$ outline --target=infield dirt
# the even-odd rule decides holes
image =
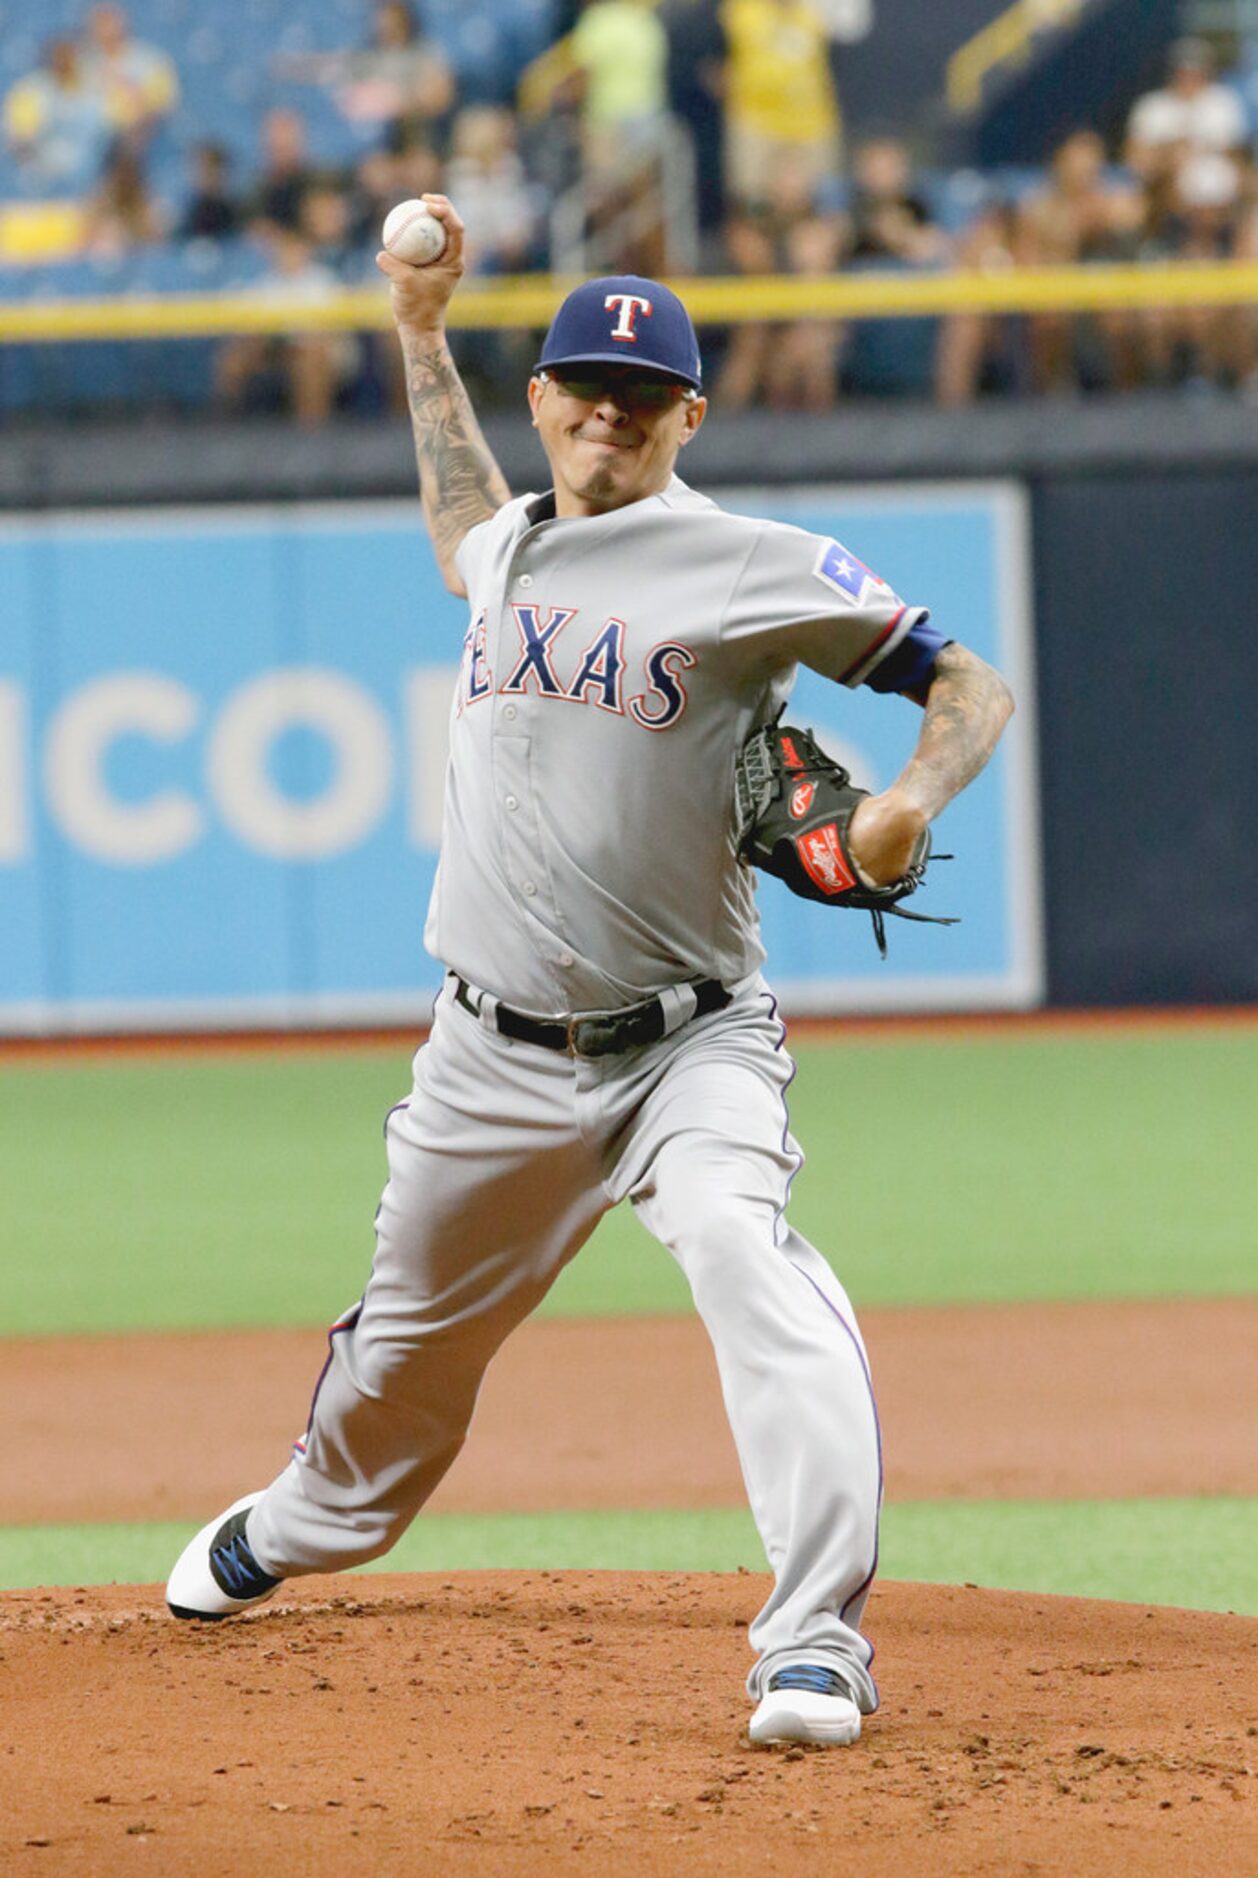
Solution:
[[[162,1615],[158,1587],[7,1593],[0,1600],[0,1642],[10,1731],[0,1762],[0,1865],[6,1873],[206,1875],[230,1870],[484,1878],[669,1878],[807,1871],[940,1878],[1045,1874],[1240,1874],[1258,1869],[1253,1800],[1258,1621],[959,1588],[879,1585],[869,1613],[881,1643],[883,1707],[853,1749],[756,1751],[745,1743],[745,1625],[768,1588],[759,1577],[544,1573],[459,1576],[323,1580],[285,1587],[274,1605],[226,1625],[192,1629]]]
[[[1258,1494],[1258,1365],[1258,1298],[862,1311],[881,1414],[889,1499],[1076,1498]],[[327,1351],[323,1335],[309,1330],[9,1340],[0,1369],[0,1427],[6,1432],[4,1518],[11,1523],[204,1519],[284,1466]],[[745,1497],[705,1332],[694,1317],[531,1321],[507,1342],[488,1373],[466,1449],[430,1503],[433,1513],[739,1506]]]
[[[166,1617],[159,1586],[0,1593],[0,1872],[182,1877],[240,1869],[350,1878],[567,1878],[727,1878],[800,1870],[878,1878],[1103,1878],[1258,1873],[1252,1768],[1258,1760],[1258,1622],[1243,1618],[960,1588],[877,1583],[867,1612],[884,1704],[855,1749],[754,1751],[745,1740],[746,1625],[768,1590],[755,1575],[504,1573],[310,1580],[286,1586],[268,1608],[224,1626],[189,1628]],[[1253,1492],[1254,1300],[864,1313],[883,1413],[893,1497]],[[8,1517],[23,1521],[201,1518],[281,1465],[324,1351],[317,1332],[11,1341],[0,1381]],[[739,1505],[742,1491],[704,1335],[695,1320],[537,1321],[511,1341],[490,1373],[470,1442],[433,1509]]]

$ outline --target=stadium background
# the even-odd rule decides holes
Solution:
[[[1202,30],[1250,113],[1258,20],[1246,5],[919,6],[879,0],[831,11],[844,152],[820,209],[842,223],[862,140],[903,139],[939,248],[929,261],[835,259],[823,272],[738,272],[707,146],[721,113],[699,97],[697,189],[631,239],[683,254],[714,386],[742,327],[829,323],[834,399],[785,409],[769,385],[715,407],[687,462],[693,482],[760,511],[814,516],[1020,679],[1015,737],[953,835],[960,858],[931,901],[966,918],[954,935],[908,930],[883,973],[861,929],[804,931],[766,894],[771,960],[803,1021],[792,1120],[812,1158],[796,1189],[800,1227],[833,1255],[878,1351],[928,1315],[981,1372],[1015,1305],[1047,1351],[1096,1344],[1114,1367],[1079,1398],[1112,1465],[1105,1489],[941,1485],[888,1496],[884,1576],[1258,1613],[1252,1452],[1221,1469],[1204,1398],[1180,1401],[1182,1464],[1154,1478],[1134,1459],[1155,1397],[1175,1394],[1177,1351],[1215,1341],[1232,1442],[1254,1405],[1228,1336],[1253,1313],[1256,1191],[1245,1143],[1258,1107],[1258,893],[1253,868],[1254,387],[1243,368],[1258,302],[1251,255],[1252,160],[1240,153],[1234,213],[1211,252],[1134,249],[1079,265],[1040,255],[984,270],[962,244],[983,216],[1013,218],[1048,185],[1052,153],[1079,127],[1098,130],[1117,191],[1131,105],[1162,81],[1175,36]],[[367,43],[372,10],[355,0],[300,8],[147,0],[128,9],[132,32],[173,59],[181,99],[142,144],[158,235],[82,245],[96,177],[53,192],[8,147],[0,191],[0,1031],[0,1234],[6,1269],[4,1410],[16,1466],[0,1506],[0,1583],[13,1587],[158,1580],[193,1519],[190,1486],[217,1465],[215,1391],[253,1394],[252,1360],[317,1371],[325,1325],[361,1287],[382,1163],[374,1125],[404,1085],[435,977],[418,944],[440,781],[440,700],[462,627],[431,573],[370,247],[345,243],[299,311],[268,283],[274,257],[257,229],[177,240],[195,142],[223,143],[242,198],[258,170],[264,113],[298,110],[314,170],[343,189],[388,130],[347,123],[329,85],[280,76],[276,62]],[[580,109],[551,50],[574,20],[542,0],[482,7],[429,0],[423,26],[445,53],[461,106],[505,108],[517,124],[532,245],[467,283],[456,346],[510,481],[534,487],[543,469],[517,403],[539,330],[563,289],[552,248],[611,265],[601,232],[553,209],[581,179]],[[692,1500],[487,1502],[422,1519],[388,1568],[764,1569],[741,1501],[696,1478]],[[540,1329],[672,1334],[689,1308],[679,1276],[630,1219],[613,1218],[554,1291]],[[1181,326],[1172,370],[1113,375],[1090,306],[1138,317],[1174,305],[1227,314],[1225,362],[1202,324]],[[3,83],[35,67],[46,33],[81,30],[82,7],[3,7]],[[995,337],[972,397],[941,396],[937,365],[948,321],[979,312]],[[293,345],[352,336],[353,360],[325,412],[294,409]],[[913,726],[833,713],[820,686],[800,699],[879,776]],[[711,8],[663,7],[674,42],[671,106],[697,103],[685,36]],[[224,346],[261,330],[269,349],[234,409],[219,377]],[[1044,378],[1034,307],[1066,319],[1068,364]],[[278,1467],[300,1398],[261,1419]],[[1010,1376],[988,1420],[1024,1412],[1032,1384]],[[141,1483],[132,1497],[77,1485],[84,1474]],[[539,1405],[523,1394],[500,1408],[526,1430]],[[900,1415],[932,1414],[891,1376]],[[257,785],[243,805],[229,778],[242,763]]]

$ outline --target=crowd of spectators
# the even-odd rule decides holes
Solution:
[[[555,200],[576,197],[590,266],[603,271],[679,271],[662,199],[665,157],[679,121],[692,154],[698,244],[679,270],[826,277],[848,270],[1003,270],[1032,265],[1258,256],[1258,184],[1241,97],[1216,75],[1209,45],[1185,39],[1173,48],[1164,86],[1138,99],[1110,147],[1093,128],[1072,130],[1043,169],[969,180],[970,196],[936,171],[918,169],[907,136],[846,137],[825,13],[809,0],[555,0],[555,44],[527,70],[511,103],[470,96],[412,0],[376,0],[362,45],[273,54],[271,75],[289,100],[258,113],[254,150],[193,134],[181,116],[180,72],[168,54],[135,36],[123,7],[94,4],[77,31],[50,39],[38,68],[14,82],[3,101],[5,149],[34,192],[78,203],[80,251],[98,259],[165,244],[243,243],[266,258],[256,289],[308,303],[370,278],[383,215],[400,198],[445,190],[465,219],[471,272],[506,275],[548,267]],[[915,388],[952,407],[1000,390],[1058,393],[1180,383],[1258,387],[1258,318],[1247,309],[1192,309],[1017,317],[962,314],[916,326]],[[861,383],[862,325],[811,317],[777,324],[736,323],[712,345],[711,395],[722,406],[825,410]],[[366,365],[397,404],[403,397],[391,351],[372,339],[339,334],[279,340],[242,335],[220,347],[215,392],[225,407],[274,403],[314,425],[351,397]],[[315,149],[300,97],[305,87],[330,102],[359,139],[351,161]],[[510,340],[466,339],[472,365],[492,381],[511,352]],[[174,149],[182,167],[154,184],[155,154]]]

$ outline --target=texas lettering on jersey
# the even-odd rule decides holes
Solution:
[[[626,655],[624,648],[626,622],[613,616],[606,620],[573,661],[570,653],[576,637],[570,634],[560,662],[557,640],[578,616],[576,609],[513,603],[510,609],[520,641],[510,671],[496,681],[487,659],[485,612],[478,613],[465,634],[457,704],[458,715],[489,695],[510,696],[530,695],[589,704],[616,716],[628,716],[645,730],[668,730],[684,713],[689,698],[679,674],[698,664],[697,654],[677,640],[662,640],[641,660],[645,688],[625,698]]]

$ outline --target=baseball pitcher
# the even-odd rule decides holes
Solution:
[[[481,433],[444,337],[444,312],[462,273],[462,223],[444,196],[427,197],[449,236],[439,260],[418,268],[382,253],[405,363],[424,515],[446,584],[468,600],[468,620],[451,723],[443,844],[424,938],[447,973],[409,1096],[391,1112],[374,1263],[362,1298],[335,1327],[305,1436],[279,1478],[221,1513],[184,1549],[166,1589],[175,1616],[213,1620],[253,1607],[290,1576],[343,1569],[386,1553],[424,1504],[462,1447],[486,1365],[613,1206],[625,1200],[682,1266],[715,1350],[723,1396],[774,1585],[750,1629],[752,1740],[850,1744],[878,1700],[860,1620],[875,1569],[882,1473],[878,1423],[865,1348],[848,1298],[823,1257],[787,1222],[787,1192],[801,1160],[784,1101],[792,1070],[772,993],[764,983],[751,860],[838,906],[890,907],[921,878],[928,824],[987,762],[1013,706],[1005,682],[834,542],[790,526],[728,514],[680,480],[676,462],[705,418],[699,350],[686,308],[664,285],[632,276],[585,282],[560,305],[528,385],[528,402],[550,469],[550,488],[513,499]],[[800,661],[841,684],[906,695],[923,708],[916,748],[897,781],[880,795],[855,793],[806,736],[777,724]]]

